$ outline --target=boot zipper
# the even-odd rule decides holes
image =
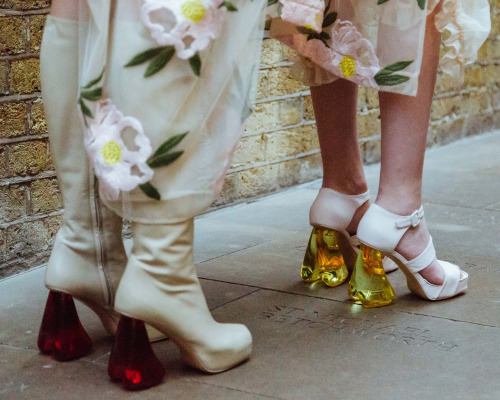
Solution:
[[[90,176],[94,178],[94,183],[91,187],[90,193],[93,200],[92,213],[93,211],[93,221],[94,239],[96,247],[96,262],[99,274],[105,303],[113,307],[113,292],[111,289],[110,280],[107,274],[106,268],[107,262],[107,251],[105,243],[103,243],[103,221],[101,213],[101,207],[98,190],[98,181],[92,172]]]

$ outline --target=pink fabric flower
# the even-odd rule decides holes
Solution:
[[[361,85],[372,87],[378,89],[378,85],[373,78],[380,69],[379,62],[372,44],[369,40],[365,39],[352,23],[351,21],[345,21],[337,20],[329,30],[328,32],[331,38],[328,42],[332,54],[331,69],[326,68],[342,78],[349,79]]]
[[[141,19],[155,41],[161,46],[173,45],[179,58],[188,59],[198,52],[206,49],[212,40],[218,37],[227,11],[225,7],[219,7],[224,0],[145,0],[141,10]]]
[[[350,80],[364,86],[379,88],[374,78],[376,73],[380,70],[379,62],[371,42],[364,38],[350,21],[336,20],[334,24],[324,31],[330,35],[330,39],[327,41],[328,47],[319,39],[308,40],[307,35],[292,31],[285,25],[288,21],[281,23],[273,23],[271,27],[271,35],[285,44],[297,51],[299,55],[311,61],[318,66],[339,77]],[[331,76],[326,74],[327,81],[332,81]],[[304,73],[303,76],[309,76],[309,73]],[[309,63],[301,64],[306,67]],[[317,71],[313,74],[317,77]]]
[[[133,117],[125,117],[109,99],[98,103],[94,118],[86,131],[85,144],[89,157],[94,167],[94,171],[100,182],[100,191],[103,198],[107,200],[117,200],[121,191],[131,191],[141,184],[148,182],[153,177],[153,170],[145,163],[152,153],[152,148],[149,140],[144,133],[141,123]],[[121,135],[125,130],[136,133],[133,137],[133,143],[128,143],[135,148],[130,150]]]
[[[314,30],[319,33],[322,30],[323,16],[325,8],[325,0],[279,0],[282,5],[281,18],[298,26],[303,26]]]

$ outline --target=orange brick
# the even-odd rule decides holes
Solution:
[[[19,54],[25,52],[27,48],[27,30],[25,17],[20,16],[4,16],[0,18],[0,30],[1,34],[0,47],[0,54],[3,55]]]
[[[0,103],[0,138],[9,138],[24,135],[26,130],[27,112],[27,104],[22,102],[7,102],[5,103]]]
[[[10,92],[23,94],[37,92],[35,91],[40,91],[41,87],[39,69],[39,59],[35,58],[12,61],[10,75]]]

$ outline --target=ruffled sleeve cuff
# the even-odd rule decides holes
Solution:
[[[490,10],[489,4],[487,0],[476,0],[472,1],[460,0],[443,0],[442,10],[435,16],[435,24],[438,31],[444,33],[444,37],[443,44],[446,50],[440,61],[440,66],[442,70],[453,78],[458,82],[463,83],[464,77],[465,66],[474,63],[477,59],[477,54],[479,49],[487,38],[491,29]],[[429,12],[432,12],[437,2],[433,0],[429,7]]]

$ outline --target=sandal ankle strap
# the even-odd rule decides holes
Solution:
[[[423,206],[421,206],[418,210],[414,211],[411,215],[402,217],[399,220],[395,221],[395,226],[398,228],[406,228],[411,226],[414,227],[418,226],[420,222],[423,218],[424,217],[424,213]]]
[[[358,228],[357,235],[360,241],[368,246],[387,253],[392,253],[404,234],[409,228],[418,226],[424,215],[423,206],[409,215],[403,216],[392,213],[377,204],[372,204],[361,220]]]
[[[347,228],[352,219],[354,214],[359,207],[369,200],[369,192],[355,195],[350,195],[338,192],[329,188],[321,188],[310,210],[309,221],[312,226],[319,226],[344,232]]]

